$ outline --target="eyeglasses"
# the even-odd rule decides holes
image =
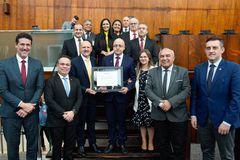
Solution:
[[[130,25],[138,25],[138,23],[130,23]]]
[[[118,44],[114,44],[116,45],[113,45],[113,47],[120,47],[120,48],[124,46],[119,44]]]

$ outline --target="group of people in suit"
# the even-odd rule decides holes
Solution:
[[[126,111],[129,100],[129,93],[136,87],[137,92],[135,96],[133,121],[140,129],[142,140],[141,148],[143,152],[154,150],[153,136],[155,139],[155,144],[160,153],[160,159],[167,160],[171,159],[178,160],[184,160],[186,156],[186,150],[188,122],[188,114],[187,99],[191,95],[190,104],[191,126],[197,130],[204,160],[214,159],[215,141],[218,145],[221,159],[234,159],[234,140],[236,128],[240,127],[240,69],[238,64],[223,59],[224,43],[222,39],[214,37],[209,38],[206,42],[205,51],[208,61],[196,66],[191,86],[187,69],[174,64],[175,55],[174,51],[168,48],[164,48],[160,51],[153,45],[147,43],[147,24],[139,23],[136,18],[131,18],[129,22],[130,26],[129,37],[129,41],[120,36],[112,40],[112,44],[109,43],[110,27],[110,20],[104,19],[101,23],[101,33],[97,35],[94,41],[88,39],[88,35],[84,36],[84,25],[75,24],[73,30],[74,38],[64,41],[62,53],[57,62],[58,71],[49,78],[44,88],[44,74],[41,62],[29,56],[32,43],[32,36],[26,33],[21,33],[16,36],[16,46],[17,54],[10,58],[0,61],[0,95],[3,101],[0,111],[2,119],[4,135],[7,143],[8,159],[13,160],[19,160],[18,150],[22,125],[27,139],[27,160],[37,159],[38,138],[38,105],[40,97],[44,91],[45,99],[48,109],[47,126],[50,130],[52,136],[53,154],[53,159],[61,159],[62,140],[64,143],[63,158],[67,160],[73,159],[72,154],[76,142],[81,156],[86,156],[84,129],[86,122],[88,139],[90,147],[96,153],[103,152],[97,147],[95,132],[96,104],[96,91],[92,89],[92,67],[96,66],[113,67],[123,67],[123,87],[117,92],[108,92],[102,86],[102,92],[108,127],[108,133],[109,143],[103,153],[110,153],[114,151],[118,143],[121,153],[127,154],[126,142],[127,138],[125,121]],[[95,47],[105,44],[105,48],[95,49]],[[97,62],[99,53],[103,55],[101,60]],[[86,26],[90,26],[91,20],[86,20]],[[130,40],[137,35],[138,40]],[[145,48],[151,45],[151,49]],[[143,43],[141,38],[146,39]],[[135,71],[137,65],[137,76]]]

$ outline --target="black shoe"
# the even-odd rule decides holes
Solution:
[[[121,152],[124,154],[127,154],[128,152],[125,146],[126,145],[120,145]]]
[[[84,146],[80,146],[78,149],[78,153],[83,157],[87,156],[86,155],[86,153],[84,147]]]
[[[96,153],[101,153],[101,150],[97,148],[99,147],[95,144],[93,144],[89,146],[91,150],[95,152]]]
[[[110,144],[105,148],[104,153],[112,153],[113,149],[114,151],[114,146],[111,144]]]

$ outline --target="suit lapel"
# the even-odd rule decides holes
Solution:
[[[168,94],[170,89],[171,89],[171,86],[173,86],[173,81],[174,83],[176,78],[177,72],[177,68],[174,64],[172,70],[172,71],[169,84],[168,90],[167,94]]]
[[[62,81],[59,75],[57,73],[56,75],[56,80],[57,86],[61,87],[60,91],[63,91],[64,94],[67,98],[67,95]],[[71,85],[70,83],[70,89],[71,87],[70,92],[71,94],[71,88],[72,90]],[[70,95],[70,94],[69,93],[69,95]]]
[[[204,87],[206,91],[207,92],[208,92],[207,81],[207,77],[208,63],[207,62],[203,64],[203,67],[201,67],[200,72],[200,82],[199,83],[204,85]]]
[[[219,65],[217,69],[216,70],[215,74],[213,78],[210,90],[211,91],[214,87],[216,83],[216,81],[220,79],[220,76],[223,74],[221,74],[224,69],[224,60],[222,60]]]
[[[72,38],[72,44],[71,42],[72,45],[72,49],[75,51],[72,53],[75,53],[76,58],[78,55],[77,47],[75,41],[75,40],[76,39]]]
[[[90,79],[88,77],[88,73],[86,68],[85,63],[82,57],[80,56],[79,55],[80,63],[82,68],[86,79]]]

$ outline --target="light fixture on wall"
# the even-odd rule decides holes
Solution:
[[[10,6],[9,2],[8,2],[5,0],[3,2],[3,10],[4,14],[9,15],[10,15]]]

